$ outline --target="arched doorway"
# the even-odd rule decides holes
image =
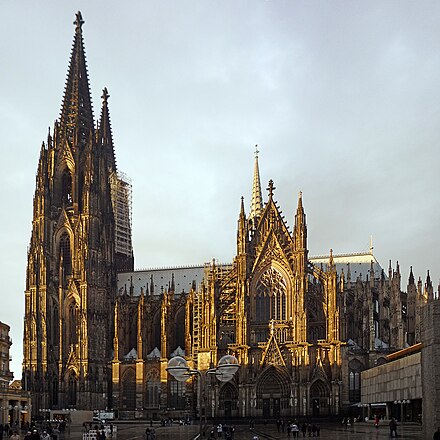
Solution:
[[[237,409],[238,394],[237,389],[234,385],[228,382],[221,388],[220,393],[220,409],[223,409],[224,413],[224,418],[231,418],[233,414],[233,411]]]
[[[67,403],[69,408],[73,408],[76,407],[77,403],[78,378],[76,372],[72,370],[69,375],[68,378],[68,386],[67,399]]]
[[[287,409],[289,405],[289,399],[290,391],[289,382],[285,374],[277,368],[273,367],[269,367],[262,375],[257,384],[257,409],[260,409],[262,416],[266,418],[273,417],[279,417],[283,415],[283,409]]]
[[[312,416],[315,417],[322,416],[326,416],[330,414],[330,394],[329,389],[325,383],[321,380],[316,380],[312,385],[310,389],[310,399],[312,407]]]

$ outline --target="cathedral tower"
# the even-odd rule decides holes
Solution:
[[[32,229],[28,255],[25,301],[24,336],[23,387],[32,392],[34,415],[42,408],[98,409],[107,407],[110,393],[108,363],[111,358],[113,327],[112,317],[116,291],[116,248],[115,219],[112,202],[111,177],[117,174],[108,107],[108,92],[104,88],[101,118],[95,127],[83,39],[83,20],[79,11],[74,22],[75,32],[60,118],[55,123],[53,131],[42,146],[37,170]]]

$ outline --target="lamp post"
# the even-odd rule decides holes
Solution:
[[[200,421],[200,426],[199,439],[201,439],[203,432],[203,428],[202,413],[205,408],[205,419],[206,417],[206,409],[202,403],[202,388],[205,389],[205,379],[207,374],[214,374],[221,382],[227,382],[232,379],[239,367],[238,361],[236,357],[231,355],[225,355],[220,359],[216,368],[211,368],[205,371],[190,368],[187,362],[183,357],[177,356],[174,357],[169,360],[166,370],[178,381],[184,382],[192,376],[197,375],[199,379],[198,382],[198,405]]]

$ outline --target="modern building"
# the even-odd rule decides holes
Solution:
[[[10,349],[12,341],[9,335],[10,326],[0,321],[0,424],[4,426],[6,424],[12,427],[17,427],[21,426],[26,422],[30,421],[31,407],[31,399],[29,393],[22,390],[21,381],[13,380],[14,375],[10,370]]]
[[[133,270],[133,250],[131,240],[131,182],[117,170],[108,107],[109,93],[104,88],[100,120],[94,123],[82,33],[83,20],[79,12],[75,21],[75,34],[60,118],[42,148],[37,173],[32,232],[28,255],[24,341],[23,382],[33,397],[34,414],[43,408],[116,409],[120,417],[135,418],[190,413],[197,407],[194,380],[183,383],[175,380],[166,372],[167,360],[174,355],[184,356],[192,367],[203,371],[215,365],[223,354],[234,354],[242,366],[231,382],[220,382],[210,376],[203,398],[208,416],[235,417],[323,416],[339,414],[361,402],[361,371],[386,362],[386,356],[420,340],[422,305],[435,299],[429,272],[424,287],[421,280],[416,283],[411,269],[407,291],[402,291],[399,264],[385,272],[371,251],[346,255],[309,256],[307,223],[303,195],[299,194],[292,230],[277,204],[273,180],[269,182],[266,200],[261,191],[258,156],[255,156],[250,208],[248,214],[242,198],[238,215],[235,254],[230,264],[208,263],[193,267],[178,267],[165,269]]]

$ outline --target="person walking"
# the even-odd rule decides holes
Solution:
[[[375,422],[374,422],[376,430],[377,428],[378,430],[379,424],[380,419],[379,418],[377,414],[375,417]]]
[[[390,433],[390,437],[396,437],[398,436],[397,431],[397,423],[395,419],[393,417],[389,423]]]
[[[440,440],[440,428],[439,426],[436,432],[435,432],[433,436],[433,440]]]

